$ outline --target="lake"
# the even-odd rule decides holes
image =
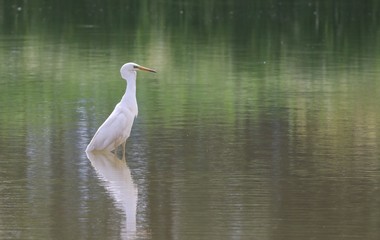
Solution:
[[[380,7],[377,1],[300,1],[111,1],[0,1],[0,239],[282,239],[380,239],[380,108],[378,102],[380,91]],[[124,94],[126,83],[120,76],[120,67],[128,61],[158,70],[156,74],[139,72],[137,79],[137,96],[139,111],[126,146],[126,161],[110,153],[85,153],[87,144]]]

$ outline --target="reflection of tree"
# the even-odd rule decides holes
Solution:
[[[106,28],[110,30],[127,31],[133,29],[138,32],[143,28],[145,33],[151,30],[163,32],[173,29],[184,29],[184,33],[189,35],[196,34],[201,38],[206,39],[219,31],[231,31],[232,40],[240,44],[248,45],[255,41],[272,41],[272,46],[279,44],[282,37],[291,36],[294,41],[302,40],[302,36],[308,36],[316,41],[328,41],[322,44],[330,44],[336,47],[343,47],[346,42],[375,32],[380,20],[376,17],[380,11],[376,0],[371,0],[358,2],[354,0],[327,1],[317,0],[310,2],[296,0],[282,1],[195,1],[159,1],[137,0],[125,2],[121,0],[109,2],[105,1],[73,0],[63,1],[45,1],[37,0],[32,2],[18,1],[0,1],[0,25],[5,32],[21,31],[25,33],[35,30],[61,31],[65,29],[71,31],[84,31],[77,26]]]

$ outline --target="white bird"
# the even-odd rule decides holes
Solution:
[[[141,66],[135,63],[126,63],[120,68],[121,77],[127,81],[127,88],[121,100],[115,107],[113,111],[103,124],[99,128],[86,149],[86,152],[94,151],[98,150],[102,151],[106,150],[111,151],[117,149],[121,144],[123,149],[123,158],[125,155],[125,144],[130,134],[134,119],[138,113],[138,109],[136,97],[136,80],[137,70],[141,70],[155,73],[156,71],[152,69]]]

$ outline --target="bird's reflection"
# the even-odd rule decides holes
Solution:
[[[87,152],[88,157],[99,176],[105,183],[105,187],[111,196],[118,204],[126,214],[126,232],[128,235],[136,233],[136,217],[137,199],[138,193],[137,188],[132,179],[130,170],[126,163],[127,161],[118,159],[117,156],[110,152]]]

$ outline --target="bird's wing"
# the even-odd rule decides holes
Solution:
[[[116,107],[115,109],[102,125],[99,128],[95,134],[89,145],[90,150],[112,150],[116,147],[114,143],[123,136],[124,128],[128,127],[130,120],[127,120],[130,118],[126,112],[122,111]],[[131,126],[133,122],[132,118],[132,120]]]

